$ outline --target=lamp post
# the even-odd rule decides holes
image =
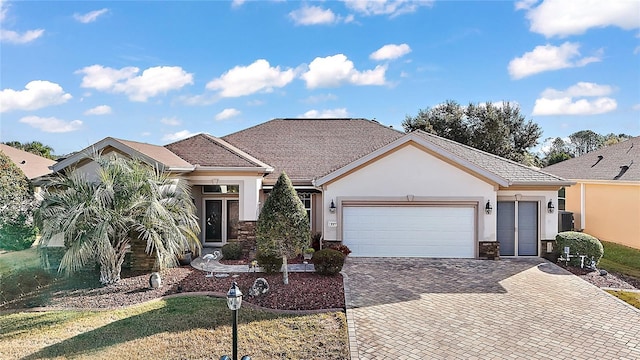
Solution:
[[[242,293],[239,288],[236,281],[233,281],[232,285],[227,293],[227,304],[229,308],[233,312],[232,317],[232,360],[238,360],[237,349],[237,334],[238,312],[241,306],[242,300]],[[229,355],[224,355],[219,359],[224,360],[230,360]],[[250,356],[244,355],[241,360],[251,360]]]

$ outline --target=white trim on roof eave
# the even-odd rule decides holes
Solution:
[[[193,171],[211,171],[234,172],[257,172],[270,173],[274,171],[274,169],[270,167],[227,167],[205,166],[195,165]]]
[[[501,186],[508,186],[511,184],[508,179],[503,178],[453,154],[421,137],[413,133],[409,133],[402,137],[342,167],[324,176],[312,181],[314,186],[321,186],[328,182],[341,176],[363,164],[376,158],[395,148],[411,141],[413,141],[442,156],[470,170],[475,173],[484,177],[496,183]]]
[[[163,170],[168,169],[167,165],[136,150],[112,137],[108,137],[78,152],[66,159],[53,165],[54,172],[58,172],[73,164],[78,163],[84,159],[90,159],[89,152],[100,152],[108,146],[115,148],[127,154],[132,158],[139,158],[152,165],[159,167]]]
[[[510,186],[571,186],[576,184],[576,182],[567,180],[566,181],[558,180],[556,181],[518,181],[510,183]]]
[[[576,183],[595,184],[618,185],[640,185],[640,180],[608,180],[588,179],[570,179]]]

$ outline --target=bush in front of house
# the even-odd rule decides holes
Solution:
[[[223,259],[228,260],[237,260],[241,258],[242,256],[242,244],[240,243],[235,242],[231,243],[228,243],[222,246],[221,250],[223,257]]]
[[[331,249],[336,250],[342,253],[346,256],[348,256],[351,252],[351,251],[348,246],[347,246],[343,244],[335,244],[328,247]]]
[[[283,262],[282,258],[276,255],[262,253],[258,252],[256,256],[256,260],[265,273],[270,274],[279,272],[282,267]]]
[[[588,259],[592,258],[597,264],[604,254],[604,250],[600,241],[595,237],[585,233],[571,231],[559,233],[556,237],[557,248],[560,253],[564,256],[563,252],[565,247],[570,247],[570,255],[586,255]],[[571,259],[570,264],[575,266],[579,266],[581,261],[579,257],[575,257]]]
[[[341,271],[346,257],[343,253],[337,250],[331,249],[324,249],[315,252],[313,256],[313,262],[316,272],[323,275],[335,275]]]

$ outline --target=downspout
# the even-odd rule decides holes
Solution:
[[[580,198],[581,196],[580,205],[580,212],[581,210],[580,217],[580,225],[581,229],[585,229],[586,227],[586,216],[585,211],[586,207],[585,200],[586,196],[586,192],[585,183],[581,183],[580,186]]]

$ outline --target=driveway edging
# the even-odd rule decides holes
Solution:
[[[347,339],[349,350],[350,360],[359,360],[359,353],[357,341],[357,334],[354,316],[352,310],[350,308],[351,296],[349,284],[349,279],[347,274],[343,271],[340,272],[343,277],[343,287],[345,306],[345,312],[347,323],[347,333],[348,337]]]

